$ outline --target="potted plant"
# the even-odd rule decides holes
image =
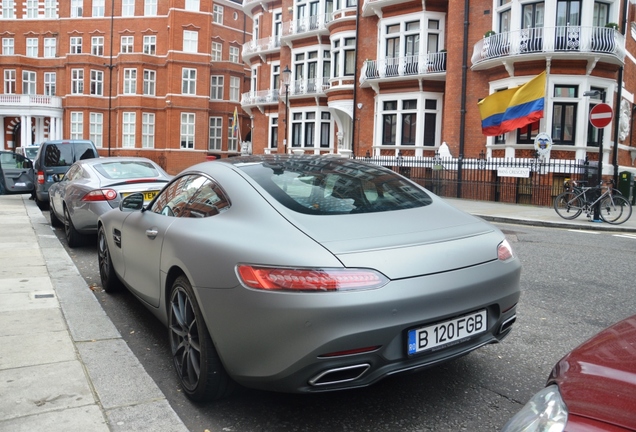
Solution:
[[[617,23],[610,22],[605,25],[606,28],[611,28],[615,30],[619,30],[617,29],[619,28]]]

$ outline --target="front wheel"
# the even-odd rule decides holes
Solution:
[[[574,219],[580,215],[582,211],[582,207],[580,198],[576,194],[572,192],[567,191],[562,193],[556,197],[553,204],[554,208],[558,215],[564,219],[570,220]]]
[[[610,196],[603,199],[599,205],[600,206],[599,213],[601,217],[605,222],[616,225],[624,223],[631,217],[632,207],[628,200],[622,196],[616,195]]]
[[[174,365],[184,392],[191,400],[199,402],[218,399],[230,393],[233,383],[225,371],[207,329],[190,283],[185,276],[180,276],[175,281],[172,287],[169,305],[169,337]]]

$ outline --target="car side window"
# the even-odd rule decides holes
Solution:
[[[77,165],[73,165],[65,175],[64,178],[65,181],[69,181],[74,180],[81,177],[81,170],[79,166]]]
[[[192,198],[199,188],[207,179],[201,175],[193,174],[182,176],[176,179],[166,187],[153,203],[150,209],[152,212],[168,216],[181,217],[187,203]]]
[[[227,209],[230,204],[225,194],[217,183],[209,179],[206,179],[194,196],[188,202],[184,211],[181,216],[182,217],[200,218],[213,216]]]

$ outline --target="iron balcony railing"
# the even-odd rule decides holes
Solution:
[[[316,77],[318,78],[303,79],[292,81],[289,87],[289,95],[293,96],[317,94],[324,94],[326,90],[330,88],[329,82],[329,78]],[[283,87],[281,95],[284,96],[285,89]]]
[[[624,36],[614,28],[602,27],[560,26],[556,27],[545,27],[529,28],[492,35],[479,40],[474,46],[471,62],[475,65],[490,59],[534,53],[596,53],[613,55],[623,62],[625,56],[624,43]]]
[[[258,105],[271,104],[277,104],[280,99],[280,89],[269,89],[260,91],[243,93],[241,99],[241,105],[244,106]]]
[[[287,37],[312,32],[319,32],[327,30],[327,24],[333,20],[333,13],[326,13],[328,14],[318,15],[300,18],[296,20],[283,23],[282,37]]]
[[[13,94],[4,94],[0,96],[0,106],[8,106],[25,107],[23,108],[34,106],[41,107],[62,108],[62,101],[60,97],[53,96],[35,95]]]
[[[361,72],[361,82],[368,80],[419,75],[424,75],[434,73],[446,72],[446,52],[434,53],[396,57],[393,58],[389,57],[376,60],[367,60],[363,65]]]
[[[265,52],[276,51],[280,49],[280,36],[272,36],[264,38],[250,41],[244,44],[242,48],[242,56],[244,57]]]

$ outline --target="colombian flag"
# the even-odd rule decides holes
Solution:
[[[546,80],[546,73],[545,71],[523,85],[515,88],[497,92],[483,99],[478,103],[482,122],[482,133],[487,136],[494,136],[506,133],[537,121],[543,117]]]
[[[237,108],[235,107],[232,124],[232,136],[235,137],[237,136],[239,130],[238,117]]]

